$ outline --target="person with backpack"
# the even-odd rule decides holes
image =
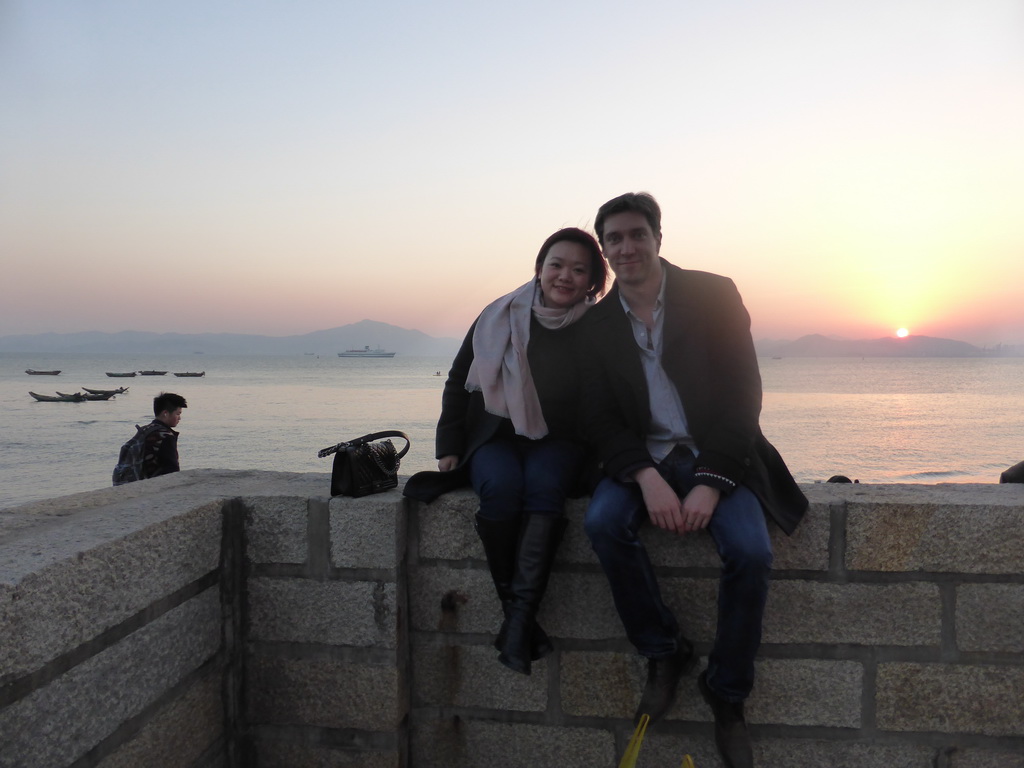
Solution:
[[[183,409],[187,407],[186,398],[174,393],[161,393],[153,400],[154,420],[145,427],[136,427],[138,433],[121,447],[118,463],[113,472],[113,486],[127,483],[180,471],[177,443],[178,433],[174,428],[180,423]]]

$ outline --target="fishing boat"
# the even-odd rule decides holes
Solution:
[[[138,371],[139,375],[146,376],[159,376],[166,375],[167,371],[166,370],[162,371],[152,370],[148,370],[144,371]]]
[[[90,394],[113,395],[121,394],[128,391],[129,387],[122,386],[114,390],[108,390],[94,389],[82,387],[83,391]]]
[[[129,372],[106,372],[106,377],[134,377],[138,374],[134,371]]]
[[[58,391],[57,395],[71,399],[78,399],[90,401],[98,401],[111,399],[115,393],[113,392],[101,394],[91,394],[75,393],[71,394],[67,393],[62,393]]]
[[[86,398],[85,394],[78,393],[74,395],[63,395],[53,396],[43,395],[30,391],[29,394],[38,401],[45,402],[83,402]]]
[[[175,372],[173,375],[177,377],[205,377],[205,371],[201,371],[199,372]]]
[[[351,349],[337,353],[340,358],[393,358],[397,352],[390,351],[386,351],[379,347],[372,349],[368,345],[361,349]]]
[[[30,369],[28,369],[24,372],[29,375],[48,375],[55,376],[60,374],[62,370],[49,370],[45,371]]]

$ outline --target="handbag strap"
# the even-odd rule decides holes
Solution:
[[[342,448],[360,445],[380,439],[391,437],[403,438],[406,442],[406,446],[396,455],[399,460],[408,452],[411,446],[411,442],[408,436],[403,432],[395,430],[386,430],[378,432],[371,433],[349,441],[345,441],[324,449],[318,452],[318,457],[322,458],[334,453]]]

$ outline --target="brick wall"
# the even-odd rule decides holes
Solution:
[[[501,666],[491,645],[501,614],[471,522],[476,506],[471,492],[454,493],[430,505],[407,505],[396,491],[363,499],[326,499],[326,476],[201,470],[0,512],[0,766],[250,768],[614,766],[625,745],[646,669],[624,638],[606,584],[581,530],[582,500],[567,508],[571,523],[539,618],[558,646],[527,678]],[[1024,768],[1024,485],[914,486],[817,485],[806,488],[813,507],[795,537],[775,536],[776,560],[756,687],[747,708],[759,766]],[[703,657],[713,639],[718,560],[707,536],[677,537],[650,530],[645,536],[667,600]],[[676,766],[688,752],[701,768],[719,765],[712,741],[710,715],[688,677],[677,706],[645,739],[639,766]]]

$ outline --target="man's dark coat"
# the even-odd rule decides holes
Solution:
[[[793,532],[809,504],[776,449],[762,435],[759,424],[762,394],[761,380],[751,335],[749,316],[732,280],[718,275],[679,268],[662,260],[666,275],[662,366],[679,393],[690,432],[699,451],[698,465],[754,491],[768,515],[788,534]],[[584,424],[605,473],[619,479],[641,467],[655,465],[644,442],[650,419],[648,388],[630,322],[622,309],[617,282],[607,296],[587,314],[587,328]]]

